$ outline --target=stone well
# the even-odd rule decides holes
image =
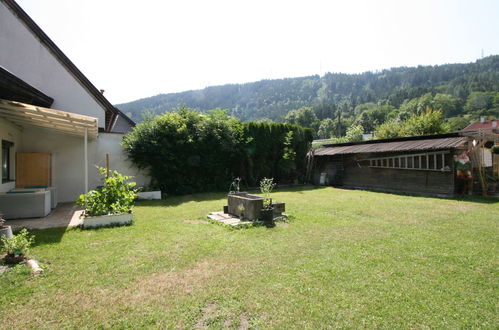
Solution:
[[[241,219],[253,221],[258,219],[260,215],[261,210],[263,207],[263,197],[258,196],[249,194],[246,192],[241,192],[237,193],[228,195],[228,213],[243,218]]]

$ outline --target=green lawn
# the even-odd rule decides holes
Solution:
[[[209,211],[220,210],[224,202],[224,194],[203,194],[169,198],[165,200],[137,203],[134,226],[83,231],[79,229],[35,231],[37,243],[31,254],[46,268],[43,276],[32,277],[24,266],[18,266],[0,276],[0,328],[98,328],[135,328],[139,327],[184,328],[202,327],[299,328],[497,328],[499,323],[498,309],[499,293],[499,203],[489,199],[448,200],[326,188],[313,189],[309,187],[277,191],[273,199],[286,202],[291,220],[272,229],[262,227],[234,230],[202,221]]]

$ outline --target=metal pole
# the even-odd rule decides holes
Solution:
[[[87,140],[88,136],[88,130],[85,126],[84,133],[84,178],[85,182],[84,183],[84,193],[86,194],[88,191],[88,144]]]

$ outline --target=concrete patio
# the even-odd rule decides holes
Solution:
[[[47,216],[42,218],[35,218],[12,220],[7,220],[5,225],[10,225],[13,229],[24,227],[30,229],[41,229],[65,227],[71,227],[80,225],[82,222],[80,216],[83,211],[83,207],[76,205],[73,203],[59,203],[57,207]]]

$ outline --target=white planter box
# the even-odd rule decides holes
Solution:
[[[149,191],[147,192],[138,192],[138,199],[143,200],[157,200],[161,199],[161,191]]]
[[[84,229],[88,228],[105,227],[116,225],[128,225],[132,223],[133,213],[124,213],[126,214],[107,215],[91,217],[84,217],[83,220],[83,225],[82,225]]]

